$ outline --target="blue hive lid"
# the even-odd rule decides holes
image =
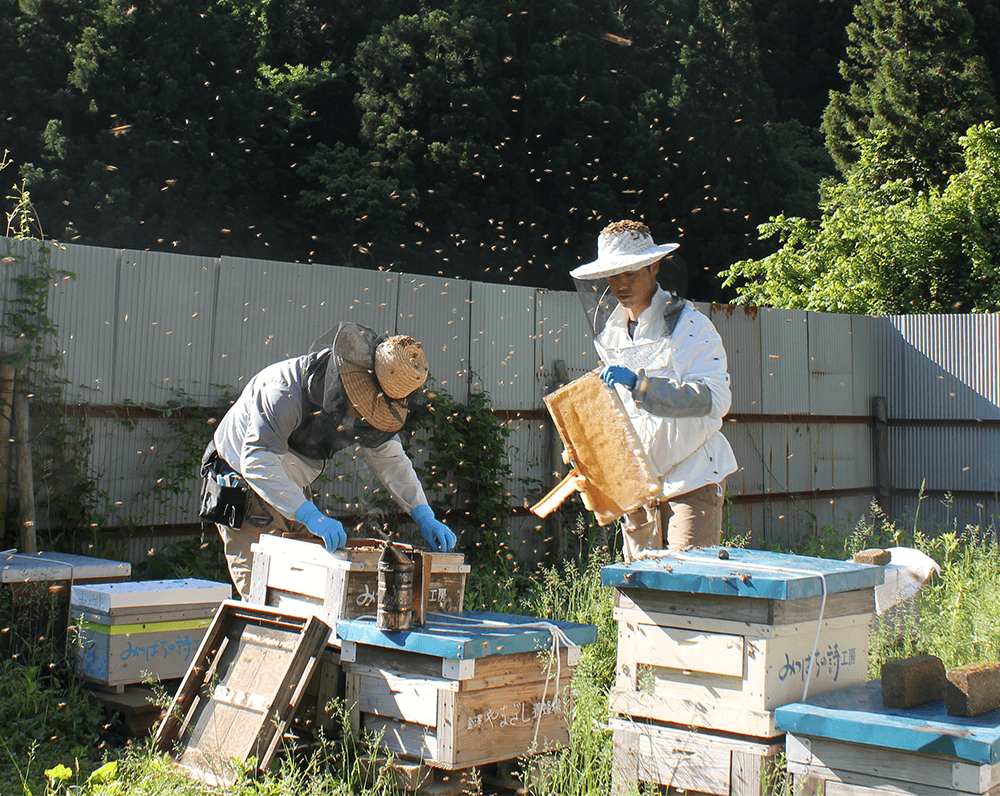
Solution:
[[[876,680],[808,699],[806,703],[795,703],[777,708],[775,712],[776,728],[782,732],[867,745],[896,750],[947,755],[976,763],[994,765],[1000,762],[1000,710],[970,718],[947,715],[945,700],[941,700],[909,709],[890,709],[883,706],[881,694],[881,680]]]
[[[592,644],[597,638],[597,626],[556,620],[544,620],[527,616],[486,612],[465,612],[457,614],[431,614],[423,625],[415,626],[409,630],[388,632],[377,629],[374,618],[345,619],[337,622],[337,634],[341,640],[452,659],[462,660],[551,649],[553,635],[543,623],[557,626],[576,645]]]
[[[767,551],[725,548],[728,558],[719,559],[720,547],[711,547],[641,559],[628,564],[620,563],[603,567],[601,573],[602,585],[615,587],[782,600],[792,600],[821,596],[824,590],[829,594],[874,587],[883,583],[884,572],[881,566]]]

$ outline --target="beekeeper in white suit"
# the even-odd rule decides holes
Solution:
[[[609,225],[599,234],[597,259],[571,271],[594,331],[595,346],[604,366],[599,376],[619,392],[631,421],[663,484],[659,499],[624,516],[622,522],[624,557],[629,562],[645,551],[667,548],[676,551],[720,543],[725,478],[738,468],[731,446],[721,432],[722,419],[730,408],[731,396],[726,354],[720,336],[709,319],[681,296],[687,287],[684,265],[668,255],[678,248],[678,243],[655,244],[647,225],[626,219]],[[658,275],[667,288],[658,284]]]
[[[246,505],[226,506],[225,520],[217,522],[232,580],[244,600],[249,596],[250,548],[264,533],[309,532],[332,550],[344,547],[347,538],[341,522],[320,510],[308,497],[308,488],[336,452],[356,445],[399,506],[413,517],[433,550],[448,551],[455,547],[456,535],[435,517],[397,434],[408,416],[408,397],[425,383],[429,369],[420,343],[406,336],[384,337],[359,324],[347,323],[336,326],[313,343],[311,353],[269,365],[252,378],[220,423],[203,459],[202,476],[222,484],[245,481]]]

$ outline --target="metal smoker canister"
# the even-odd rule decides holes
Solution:
[[[391,631],[406,630],[412,626],[413,585],[414,563],[391,542],[386,542],[378,563],[377,572],[378,581],[376,613],[376,625],[378,629]]]

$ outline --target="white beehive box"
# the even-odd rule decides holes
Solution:
[[[615,615],[618,622],[618,651],[616,679],[610,695],[610,711],[627,716],[766,739],[780,735],[775,726],[774,709],[802,699],[804,693],[817,695],[867,681],[870,624],[874,611],[874,586],[882,582],[882,567],[760,551],[731,549],[722,560],[716,547],[604,567],[602,583],[617,587]]]
[[[118,689],[152,678],[158,680],[179,678],[184,675],[220,604],[232,596],[231,584],[195,579],[174,579],[153,581],[73,585],[71,599],[72,616],[78,632],[77,655],[77,672],[88,681]]]
[[[316,616],[332,627],[340,620],[376,615],[377,567],[382,548],[377,540],[350,539],[346,549],[330,552],[323,545],[301,540],[265,534],[253,546],[250,603],[269,606],[298,617]],[[455,613],[463,610],[466,578],[470,570],[462,553],[443,553],[414,550],[408,546],[396,544],[415,560],[413,596],[421,605],[414,604],[414,618],[435,613]],[[339,645],[339,638],[335,630],[330,637],[330,644]]]

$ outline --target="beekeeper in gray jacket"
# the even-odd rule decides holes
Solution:
[[[307,532],[321,539],[330,551],[344,547],[347,538],[342,524],[319,509],[308,497],[308,487],[321,474],[332,455],[346,447],[359,446],[367,462],[401,508],[411,514],[432,550],[449,551],[456,545],[456,535],[435,517],[397,433],[407,418],[409,396],[424,384],[429,370],[420,343],[404,335],[385,337],[359,324],[343,322],[314,342],[310,353],[270,365],[254,376],[219,424],[203,461],[203,475],[223,483],[241,477],[249,487],[242,517],[231,515],[231,524],[217,523],[232,580],[244,600],[249,596],[251,547],[264,533]]]

